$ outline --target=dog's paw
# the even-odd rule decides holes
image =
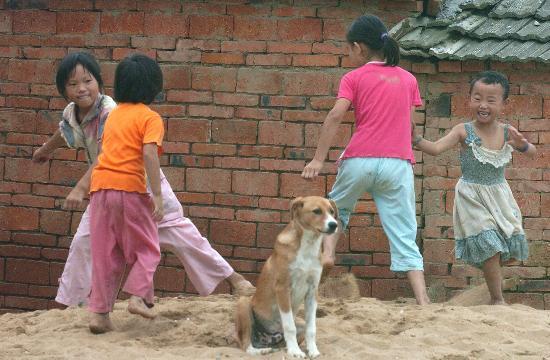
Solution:
[[[296,358],[304,359],[306,358],[306,354],[298,348],[296,349],[287,349],[287,355],[291,357]]]
[[[272,348],[256,348],[254,347],[250,344],[247,349],[246,352],[251,355],[264,355],[272,352],[275,350]]]
[[[316,347],[313,349],[309,349],[308,352],[309,358],[312,359],[317,357],[320,356],[320,353]]]

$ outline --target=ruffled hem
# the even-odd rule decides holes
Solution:
[[[490,164],[497,168],[501,167],[509,163],[512,157],[512,148],[509,144],[505,144],[500,150],[494,150],[485,148],[479,145],[474,142],[472,142],[469,144],[476,159],[483,164]]]
[[[485,230],[476,235],[460,239],[456,239],[455,244],[455,254],[456,258],[476,267],[481,268],[484,262],[499,252],[501,253],[501,261],[506,261],[512,259],[521,260],[526,260],[528,256],[528,246],[524,233],[517,233],[508,238],[503,237],[497,230]]]

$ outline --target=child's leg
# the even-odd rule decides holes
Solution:
[[[251,283],[233,269],[229,264],[211,245],[208,240],[201,235],[199,231],[191,221],[183,216],[183,210],[169,183],[162,175],[161,183],[165,214],[163,220],[158,224],[159,240],[161,249],[170,251],[176,255],[184,267],[187,275],[201,296],[210,295],[222,280],[227,280],[230,284],[234,294],[241,295],[250,295],[255,289]]]
[[[145,305],[153,303],[154,292],[153,277],[160,259],[160,252],[157,225],[153,219],[151,211],[151,200],[148,194],[121,192],[123,207],[122,211],[123,233],[119,243],[124,255],[126,262],[130,268],[123,290],[133,296],[129,304],[128,311],[150,318],[156,315]]]
[[[92,273],[91,290],[88,307],[91,312],[90,330],[94,333],[100,333],[112,330],[112,325],[109,319],[109,314],[112,310],[119,287],[125,264],[123,255],[117,244],[117,239],[122,221],[120,203],[117,191],[103,191],[92,193],[90,201],[90,225],[92,230],[91,235]]]
[[[82,217],[77,230],[70,245],[69,254],[64,267],[63,272],[59,280],[59,285],[57,295],[55,299],[59,303],[69,306],[74,306],[87,303],[90,292],[92,267],[90,245],[90,220],[89,207],[87,207]]]
[[[372,192],[384,230],[389,239],[391,259],[391,271],[406,272],[415,296],[417,303],[421,305],[428,304],[430,301],[427,295],[423,270],[423,259],[416,242],[417,229],[414,184],[414,177],[411,164],[404,160],[387,158],[381,160],[377,180]]]
[[[335,261],[335,251],[338,240],[347,227],[350,216],[354,209],[358,200],[365,192],[368,187],[371,180],[368,175],[370,166],[374,159],[354,158],[343,160],[340,165],[336,179],[332,189],[328,196],[330,199],[334,200],[338,208],[339,228],[337,232],[324,237],[323,241],[322,262],[324,275],[327,275],[330,270],[334,265]]]
[[[482,267],[484,275],[488,288],[491,298],[491,305],[497,305],[506,304],[503,297],[502,288],[502,279],[500,261],[500,253],[498,253],[493,256],[484,262]]]

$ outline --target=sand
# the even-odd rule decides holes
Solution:
[[[317,325],[317,342],[321,355],[318,359],[419,359],[448,360],[483,359],[550,359],[550,312],[531,308],[523,305],[497,306],[480,305],[462,306],[474,303],[486,295],[477,287],[471,293],[448,302],[422,307],[415,305],[411,298],[385,302],[371,298],[360,298],[353,292],[340,291],[346,298],[320,298]],[[112,318],[117,330],[100,336],[91,334],[87,329],[88,314],[85,308],[72,308],[61,310],[38,311],[0,316],[0,359],[210,359],[214,360],[229,359],[287,359],[283,351],[257,357],[249,356],[237,348],[232,336],[233,327],[232,318],[236,298],[227,294],[204,297],[159,298],[155,308],[159,315],[155,320],[146,320],[126,312],[126,301],[117,302]]]

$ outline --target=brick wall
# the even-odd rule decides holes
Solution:
[[[139,51],[158,59],[165,77],[165,101],[153,107],[164,117],[167,128],[162,166],[188,216],[235,269],[254,280],[271,250],[274,238],[287,222],[289,201],[297,195],[325,195],[334,182],[336,171],[334,163],[352,133],[353,115],[349,115],[337,134],[325,175],[310,182],[299,177],[306,160],[313,156],[321,123],[333,103],[340,76],[350,70],[344,36],[347,25],[364,11],[379,15],[389,27],[420,10],[423,1],[274,1],[251,5],[244,1],[53,1],[0,1],[0,207],[0,309],[34,309],[55,307],[56,285],[81,213],[60,210],[62,199],[85,171],[84,153],[61,148],[47,165],[32,164],[30,154],[54,132],[65,102],[56,92],[54,81],[56,65],[66,53],[87,48],[100,60],[108,94],[111,90],[116,63],[130,52]],[[415,167],[420,243],[425,254],[429,284],[444,284],[442,297],[479,280],[479,273],[452,262],[452,190],[459,173],[455,152],[435,159],[417,154],[420,163]],[[525,212],[525,226],[531,241],[532,256],[525,266],[507,269],[507,275],[519,275],[523,280],[509,299],[544,307],[544,291],[550,289],[544,250],[548,247],[549,188],[548,153],[531,162],[516,156],[508,178]],[[390,272],[388,246],[372,199],[366,196],[359,203],[348,232],[338,245],[338,271],[352,271],[358,276],[362,295],[388,299],[411,294],[407,280]],[[401,65],[417,75],[426,105],[415,119],[429,138],[435,138],[464,117],[467,78],[486,64],[405,60]],[[550,104],[548,67],[532,64],[517,66],[490,64],[513,75],[512,123],[525,131],[541,149],[548,143]],[[164,255],[155,279],[159,296],[195,291],[174,255]],[[216,291],[227,292],[225,283]]]

